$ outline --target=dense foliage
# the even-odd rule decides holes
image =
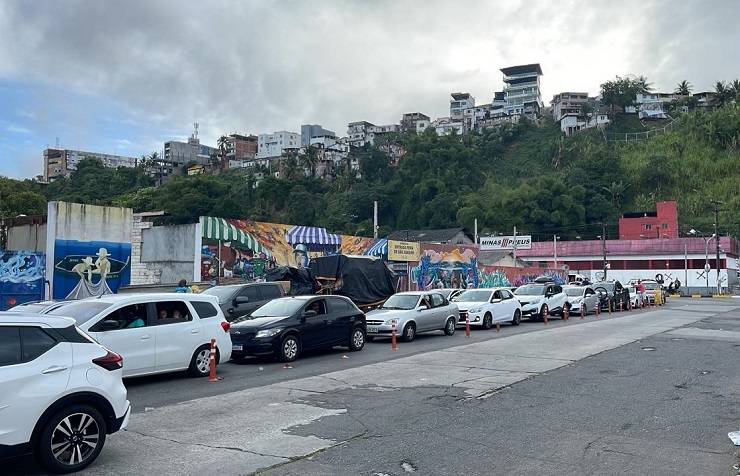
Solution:
[[[680,115],[669,133],[642,141],[626,143],[606,142],[602,133],[590,130],[565,139],[554,122],[537,125],[522,123],[463,136],[438,137],[433,131],[395,136],[386,139],[403,145],[405,153],[397,167],[391,167],[388,156],[375,146],[352,152],[359,161],[361,176],[348,171],[349,165],[343,165],[332,180],[315,179],[300,172],[301,161],[291,160],[281,180],[268,175],[259,181],[251,171],[224,171],[219,174],[175,177],[156,189],[143,169],[106,169],[94,161],[84,161],[69,179],[61,179],[45,186],[33,182],[0,179],[0,216],[44,213],[46,199],[129,206],[137,211],[165,209],[173,222],[189,222],[204,214],[228,217],[246,217],[266,221],[324,226],[335,232],[372,235],[372,201],[379,200],[380,235],[394,229],[464,226],[471,231],[476,217],[481,232],[509,233],[515,225],[520,232],[534,234],[543,240],[555,233],[564,238],[592,238],[602,233],[600,222],[607,222],[609,237],[615,234],[617,217],[625,210],[653,210],[655,200],[675,199],[679,201],[680,223],[686,227],[709,230],[714,222],[709,201],[715,199],[724,201],[720,230],[737,235],[740,217],[740,108],[732,103],[708,112],[698,111]],[[618,127],[649,128],[654,126],[618,117]]]

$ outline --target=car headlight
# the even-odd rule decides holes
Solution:
[[[482,310],[482,308],[474,308],[469,310],[470,313],[480,313]]]
[[[262,330],[257,332],[255,338],[261,338],[272,337],[280,333],[283,329],[284,328],[274,328],[272,329]]]

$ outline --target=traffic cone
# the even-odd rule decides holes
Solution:
[[[585,315],[585,303],[581,306],[580,311],[580,319],[584,319]]]
[[[496,326],[496,332],[500,332],[500,323],[497,323]]]
[[[544,325],[546,325],[548,324],[549,308],[545,307],[544,312]]]
[[[564,306],[563,313],[563,317],[566,322],[569,318],[569,306]]]
[[[466,338],[469,338],[471,336],[470,329],[470,323],[469,314],[467,314],[466,317],[466,323],[465,334]]]
[[[216,339],[211,339],[210,347],[209,366],[209,375],[208,382],[217,382],[221,379],[217,377],[216,372]]]
[[[391,339],[391,351],[393,352],[397,351],[397,347],[396,328],[396,322],[394,318],[391,323],[392,330]]]

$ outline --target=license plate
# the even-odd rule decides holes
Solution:
[[[243,349],[243,345],[241,344],[232,344],[232,351],[242,351]]]
[[[378,326],[368,326],[367,328],[367,332],[370,333],[378,333]]]

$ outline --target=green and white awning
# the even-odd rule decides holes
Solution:
[[[256,254],[263,253],[267,256],[271,256],[270,251],[263,246],[250,234],[229,223],[224,218],[210,217],[200,217],[200,221],[202,232],[202,237],[206,239],[237,242],[244,247],[253,250]]]

